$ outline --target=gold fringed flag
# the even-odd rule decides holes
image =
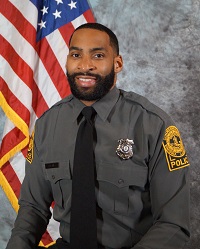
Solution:
[[[18,208],[18,200],[21,184],[23,180],[25,172],[25,159],[27,152],[29,141],[34,128],[35,121],[39,117],[50,107],[56,102],[68,95],[70,91],[66,77],[65,64],[68,51],[68,44],[70,36],[74,29],[83,23],[95,21],[87,0],[53,0],[49,1],[23,0],[18,1],[10,0],[1,0],[0,27],[1,27],[0,44],[0,105],[7,117],[4,130],[0,151],[0,182],[12,205],[17,212]],[[42,240],[42,245],[48,245],[59,236],[57,231],[58,225],[55,221],[51,220],[48,228]]]

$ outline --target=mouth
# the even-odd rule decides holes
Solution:
[[[95,85],[96,81],[96,77],[90,76],[85,76],[81,75],[76,77],[76,81],[79,86],[89,88],[89,87],[93,87]]]

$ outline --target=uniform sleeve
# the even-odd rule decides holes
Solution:
[[[157,139],[153,142],[155,145],[153,155],[149,163],[149,186],[153,219],[153,225],[143,237],[139,243],[132,248],[136,249],[181,249],[189,239],[190,234],[189,223],[189,182],[188,175],[189,165],[182,141],[177,128],[173,125],[167,126],[163,125],[158,134]]]
[[[46,229],[48,223],[51,216],[50,210],[50,206],[52,202],[52,198],[51,187],[48,182],[45,180],[42,168],[42,164],[39,155],[35,142],[32,149],[33,151],[33,158],[32,163],[26,162],[26,171],[24,180],[21,189],[20,197],[19,202],[19,211],[12,232],[11,237],[6,248],[7,249],[30,249],[35,248],[38,244],[42,236]]]

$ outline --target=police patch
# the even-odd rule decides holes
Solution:
[[[176,170],[184,167],[189,166],[189,164],[185,149],[184,150],[184,146],[178,130],[175,126],[169,126],[166,130],[164,137],[163,143],[163,147],[165,152],[167,163],[170,171]]]
[[[26,160],[31,164],[33,160],[33,152],[34,138],[34,130],[30,138],[28,149],[27,153]]]

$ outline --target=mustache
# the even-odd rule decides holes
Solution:
[[[68,72],[66,73],[67,77],[73,77],[74,78],[78,76],[84,76],[82,75],[87,76],[96,77],[94,78],[99,79],[102,77],[98,74],[94,74],[90,72],[81,72],[70,74]]]

